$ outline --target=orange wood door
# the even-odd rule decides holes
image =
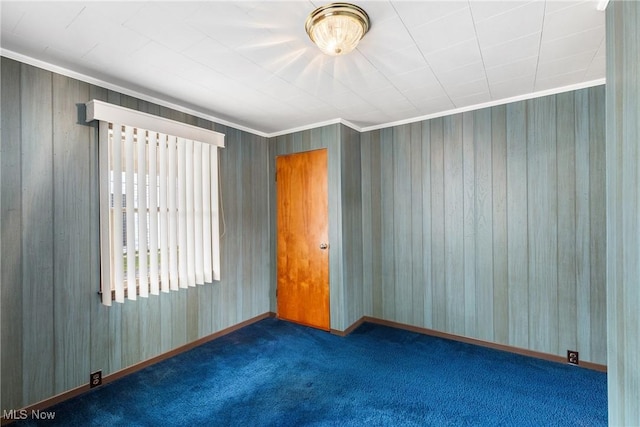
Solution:
[[[326,330],[330,329],[329,297],[328,201],[327,149],[306,152],[280,156],[276,158],[277,221],[277,307],[279,318]]]

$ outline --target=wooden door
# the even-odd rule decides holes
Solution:
[[[328,202],[327,149],[306,152],[280,156],[276,158],[277,224],[277,309],[279,318],[326,330],[330,329],[329,295]]]

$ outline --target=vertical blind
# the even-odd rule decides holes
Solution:
[[[218,147],[224,147],[224,135],[211,131],[97,101],[91,101],[87,106],[87,121],[99,120],[101,278],[102,302],[110,306],[112,301],[121,302],[147,296],[220,280],[220,260],[218,206]]]

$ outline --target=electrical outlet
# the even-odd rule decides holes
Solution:
[[[102,384],[102,374],[101,370],[97,371],[90,374],[90,388],[93,388],[98,386]]]
[[[567,353],[567,362],[570,364],[575,365],[579,365],[579,355],[578,351],[568,350]]]

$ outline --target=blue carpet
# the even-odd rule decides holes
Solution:
[[[365,324],[345,338],[313,329],[273,319],[266,319],[48,409],[56,412],[56,419],[44,425],[147,426],[169,425],[262,426],[467,426],[547,426],[597,426],[607,424],[607,374],[372,324]],[[35,421],[29,420],[22,425],[35,425]]]

